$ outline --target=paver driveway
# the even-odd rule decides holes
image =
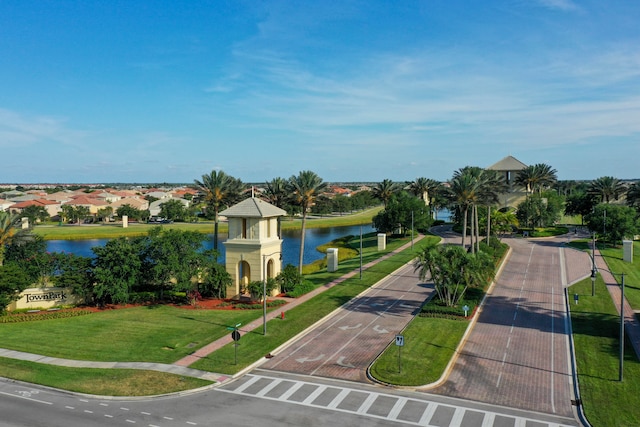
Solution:
[[[489,403],[564,416],[573,416],[572,399],[572,379],[570,366],[568,320],[565,307],[564,287],[590,274],[591,265],[588,254],[565,247],[566,238],[539,240],[509,239],[508,244],[514,249],[463,348],[446,383],[430,392]]]
[[[364,294],[354,299],[307,333],[273,358],[262,365],[263,368],[296,373],[360,381],[366,381],[366,369],[375,358],[395,337],[406,325],[419,310],[423,303],[433,291],[432,286],[422,285],[412,265],[405,265]]]

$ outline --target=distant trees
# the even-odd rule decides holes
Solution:
[[[585,222],[590,230],[594,231],[600,235],[602,239],[610,242],[614,244],[620,243],[625,238],[631,238],[640,231],[640,222],[636,210],[630,207],[626,206],[602,203],[595,207],[593,211],[585,216]]]
[[[415,230],[425,231],[430,227],[433,222],[428,209],[420,198],[411,195],[405,191],[392,195],[387,204],[386,208],[373,217],[373,224],[378,232],[389,233],[399,233],[406,236],[407,231],[411,229],[412,225]]]
[[[555,190],[551,190],[543,193],[530,196],[518,205],[516,215],[521,225],[525,223],[527,227],[546,227],[551,226],[560,219],[563,208],[563,198],[557,194]]]
[[[640,214],[640,182],[636,182],[631,184],[628,189],[626,195],[626,202],[628,207],[634,207]]]
[[[4,313],[7,306],[18,298],[19,294],[30,285],[30,281],[27,275],[19,266],[14,263],[8,263],[5,265],[0,265],[0,314]]]
[[[11,213],[4,211],[0,211],[0,266],[2,266],[4,261],[5,253],[7,246],[11,244],[21,244],[31,239],[32,235],[29,230],[22,229],[21,224],[21,216],[18,214]]]
[[[143,221],[148,219],[150,215],[149,210],[141,210],[134,207],[129,204],[124,204],[116,209],[116,215],[121,218],[124,216],[127,216],[129,220],[139,221]]]
[[[85,206],[78,205],[76,206],[66,204],[61,206],[60,214],[64,220],[68,222],[75,223],[79,223],[90,216],[90,211],[89,207]]]
[[[597,202],[594,196],[585,192],[575,192],[566,197],[564,212],[567,215],[580,215],[582,225],[584,225],[584,216],[592,212],[593,209]]]
[[[24,208],[21,213],[21,217],[27,217],[29,220],[29,224],[34,224],[44,222],[50,219],[50,216],[44,206],[35,205],[31,205]]]
[[[187,208],[185,206],[181,201],[175,199],[171,199],[167,201],[160,204],[160,209],[159,216],[167,219],[173,221],[184,221],[188,214]]]

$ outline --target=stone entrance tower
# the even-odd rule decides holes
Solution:
[[[267,279],[276,277],[281,271],[282,245],[283,241],[278,234],[278,217],[286,215],[286,211],[257,198],[251,197],[219,213],[228,218],[228,240],[224,243],[226,251],[226,259],[225,266],[232,278],[234,284],[227,289],[227,297],[239,296],[244,286],[253,281],[263,281]]]

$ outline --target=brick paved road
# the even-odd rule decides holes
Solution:
[[[513,252],[494,288],[450,375],[445,383],[430,392],[505,406],[569,417],[573,416],[571,375],[568,348],[567,319],[564,302],[564,287],[590,274],[590,262],[587,254],[563,246],[567,239],[548,239],[542,240],[508,239]]]
[[[395,337],[406,325],[433,291],[432,287],[421,284],[411,265],[406,265],[379,283],[365,294],[355,299],[334,313],[330,318],[307,333],[300,339],[262,365],[263,368],[289,372],[360,381],[366,381],[366,369],[374,359]]]

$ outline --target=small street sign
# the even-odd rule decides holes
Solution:
[[[466,316],[467,318],[468,314],[470,307],[468,305],[464,305],[463,308],[465,318]]]
[[[400,347],[404,346],[404,336],[402,335],[396,335],[395,338],[395,344]]]

